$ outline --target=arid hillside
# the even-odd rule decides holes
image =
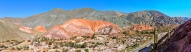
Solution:
[[[163,43],[163,40],[159,40],[162,42],[159,42],[160,44],[159,43],[157,51],[160,52],[191,52],[191,46],[190,48],[191,44],[190,45],[191,40],[190,42],[191,38],[190,39],[191,35],[191,32],[190,34],[191,30],[191,20],[188,20],[188,21],[181,25],[176,29],[173,31],[171,32],[173,32],[171,36],[169,36],[171,37],[166,40],[165,39]]]
[[[13,40],[19,40],[26,39],[30,38],[32,34],[26,33],[19,30],[20,26],[15,24],[14,23],[3,20],[0,20],[0,41]]]

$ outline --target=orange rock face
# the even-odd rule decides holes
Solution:
[[[46,28],[43,26],[36,26],[35,29],[37,32],[42,32],[43,33],[47,32]]]
[[[36,33],[32,31],[32,28],[24,26],[22,26],[18,29],[20,30],[27,33],[34,33],[32,34]]]
[[[116,25],[105,21],[95,20],[79,19],[72,19],[68,21],[62,25],[55,26],[50,29],[46,34],[45,32],[45,36],[49,37],[50,38],[63,38],[65,39],[70,38],[74,36],[91,36],[95,33],[96,34],[108,34],[112,36],[120,37],[120,36],[119,32],[123,32],[121,31],[123,30]]]
[[[142,31],[143,30],[153,30],[154,28],[152,26],[139,24],[138,25],[134,25],[129,29],[134,30],[138,30]]]

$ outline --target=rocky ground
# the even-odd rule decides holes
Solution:
[[[141,35],[125,35],[121,38],[111,37],[108,36],[110,35],[95,35],[91,37],[87,36],[82,36],[74,37],[68,40],[56,39],[51,39],[41,36],[32,40],[28,40],[18,41],[14,40],[6,41],[0,43],[1,46],[0,47],[2,52],[22,51],[27,52],[33,51],[37,51],[54,52],[76,52],[74,51],[79,52],[109,52],[109,51],[113,52],[126,51],[130,51],[142,44],[145,43],[147,43],[151,38],[152,40],[152,36],[148,34],[145,34]]]

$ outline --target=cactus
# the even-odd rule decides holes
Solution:
[[[168,38],[170,38],[171,33],[168,27]]]
[[[156,40],[158,40],[158,36],[156,30],[157,30],[155,26],[154,31],[154,43],[155,43],[159,42]]]
[[[156,52],[157,47],[158,37],[156,30],[157,30],[155,26],[154,31],[154,52]]]

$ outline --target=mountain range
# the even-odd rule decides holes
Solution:
[[[125,25],[134,24],[141,24],[139,23],[152,25],[163,24],[180,24],[184,23],[186,19],[179,17],[175,17],[173,18],[166,15],[158,11],[150,10],[145,10],[137,12],[127,13],[120,12],[116,11],[100,11],[89,8],[76,9],[72,10],[65,10],[67,11],[57,8],[55,9],[54,9],[50,11],[44,13],[38,14],[25,18],[4,18],[2,19],[6,19],[6,20],[22,24],[23,25],[31,27],[34,27],[39,25],[44,26],[47,28],[49,28],[53,26],[53,25],[62,24],[68,20],[74,18],[81,18],[92,19],[108,21],[116,24],[120,26],[121,27]]]
[[[187,17],[180,17],[184,20],[189,20],[191,18]]]
[[[57,25],[62,24],[71,19],[76,18],[83,18],[91,20],[101,20],[111,22],[118,25],[118,26],[122,28],[128,26],[135,24],[145,24],[155,26],[163,26],[173,24],[178,24],[176,25],[182,24],[189,18],[175,17],[170,17],[158,11],[150,10],[144,10],[136,12],[127,13],[116,11],[100,11],[93,9],[89,8],[85,8],[69,10],[63,10],[59,8],[55,8],[57,9],[50,10],[50,11],[39,14],[33,15],[26,18],[15,18],[9,17],[1,18],[0,26],[1,32],[0,37],[4,37],[4,35],[11,35],[15,34],[14,37],[18,37],[16,36],[19,35],[22,37],[27,35],[23,35],[22,36],[23,32],[17,32],[18,28],[20,27],[16,27],[18,26],[13,23],[16,23],[21,24],[21,25],[33,28],[37,26],[45,26],[46,29],[48,29],[55,25]],[[6,23],[1,22],[3,21],[6,21]],[[2,39],[2,38],[0,39],[1,41]],[[7,32],[4,32],[5,31]]]

